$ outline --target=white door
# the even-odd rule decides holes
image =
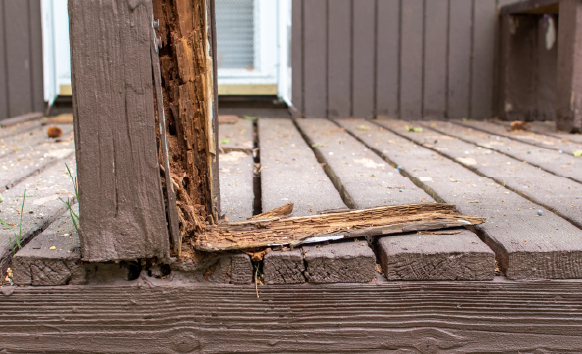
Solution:
[[[219,93],[226,95],[277,95],[290,105],[291,89],[291,71],[289,59],[291,19],[291,0],[216,0],[217,34],[218,51],[217,56]]]

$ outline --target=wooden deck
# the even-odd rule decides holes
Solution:
[[[579,352],[582,304],[582,157],[574,157],[574,152],[582,149],[582,136],[557,134],[548,123],[535,123],[529,132],[510,132],[503,122],[459,121],[421,121],[342,119],[262,119],[255,121],[242,119],[220,126],[220,174],[222,211],[231,222],[292,202],[296,204],[292,216],[315,215],[324,210],[441,202],[456,204],[460,213],[487,217],[487,222],[469,230],[456,228],[448,232],[412,232],[406,235],[345,242],[327,242],[294,250],[275,249],[251,270],[249,257],[244,254],[213,255],[198,263],[193,261],[171,265],[171,272],[148,260],[118,264],[83,265],[69,210],[59,198],[74,201],[73,187],[65,163],[76,173],[69,126],[61,126],[66,135],[59,139],[44,138],[46,127],[35,121],[0,129],[0,173],[3,185],[0,217],[13,228],[0,227],[2,268],[0,348],[13,352],[78,352],[193,353],[274,352],[360,353],[375,352],[461,353],[472,352]],[[13,230],[18,234],[22,218],[22,250],[18,251]],[[254,269],[266,285],[253,285]],[[13,271],[10,280],[5,279],[7,266]]]

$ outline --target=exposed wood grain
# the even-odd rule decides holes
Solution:
[[[376,115],[392,117],[399,117],[399,73],[400,69],[399,65],[400,49],[400,0],[382,0],[378,1],[377,18],[377,32],[376,45],[377,57],[376,80],[377,84],[376,89]]]
[[[495,66],[496,54],[495,45],[496,45],[497,13],[496,0],[478,0],[474,1],[473,16],[474,20],[473,25],[472,51],[471,94],[471,109],[470,116],[473,118],[489,118],[493,116],[493,94],[495,77]]]
[[[579,352],[582,310],[581,286],[579,282],[405,282],[394,282],[372,285],[260,286],[258,299],[253,286],[147,286],[149,279],[140,279],[127,286],[76,286],[37,288],[16,288],[10,296],[0,294],[1,318],[4,325],[0,338],[0,346],[9,352],[26,353],[48,351],[63,353],[231,353],[242,350],[249,353],[349,353],[405,352],[424,353],[518,352],[573,353]]]
[[[169,256],[169,244],[156,145],[151,56],[150,51],[153,13],[151,1],[138,2],[127,0],[120,0],[104,3],[69,0],[73,85],[73,104],[78,171],[82,254],[86,261],[100,261],[157,257],[162,258]]]
[[[423,66],[424,4],[424,0],[409,0],[405,1],[401,1],[401,22],[400,55],[400,118],[407,119],[422,118]]]
[[[352,49],[351,45],[352,35],[352,0],[334,0],[328,11],[328,53],[334,53],[328,56],[327,70],[328,90],[328,105],[327,109],[329,117],[346,117],[351,116],[352,104],[352,83],[351,81],[352,75],[348,75],[352,69]]]
[[[444,1],[425,1],[425,7],[424,26],[424,57],[423,108],[423,117],[443,118],[446,116],[447,104],[447,61],[448,35],[447,37],[449,14],[448,2]]]
[[[32,107],[31,84],[31,72],[30,68],[31,64],[30,41],[30,19],[28,9],[29,1],[4,1],[4,13],[5,15],[3,20],[5,45],[8,55],[4,54],[6,59],[6,76],[9,112],[8,116],[13,117],[29,113]]]
[[[253,220],[213,226],[209,227],[205,233],[198,234],[195,248],[209,252],[272,246],[282,244],[296,246],[312,238],[327,237],[333,236],[337,239],[385,235],[427,230],[435,230],[484,223],[486,219],[474,216],[462,215],[455,212],[455,206],[448,204],[422,204],[384,207],[312,216]]]
[[[449,45],[448,52],[448,109],[447,118],[461,118],[469,116],[471,77],[471,68],[472,14],[472,1],[460,0],[450,0],[449,17],[449,36],[448,41]]]
[[[292,203],[288,203],[278,208],[256,215],[252,217],[248,218],[248,220],[259,219],[264,219],[276,217],[284,217],[289,215],[293,212],[293,208],[294,204]]]
[[[327,65],[328,65],[326,48],[327,42],[327,14],[328,4],[327,0],[308,0],[303,2],[303,29],[304,33],[303,54],[303,70],[304,74],[303,78],[304,92],[303,99],[305,116],[314,117],[327,117]]]
[[[582,115],[580,111],[582,108],[582,66],[580,63],[582,56],[582,45],[580,44],[582,37],[582,4],[574,0],[565,0],[560,2],[559,16],[558,57],[558,69],[557,74],[558,88],[558,92],[556,105],[557,109],[557,125],[558,129],[568,132],[582,132]]]
[[[352,116],[366,118],[371,118],[375,116],[375,90],[376,64],[375,57],[376,53],[375,49],[376,43],[376,0],[359,0],[354,5],[352,10],[353,22],[353,41],[352,56],[353,60],[352,105]]]

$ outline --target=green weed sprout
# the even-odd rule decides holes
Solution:
[[[22,224],[24,211],[24,207],[26,196],[26,187],[24,190],[23,199],[21,207],[20,218],[19,232],[18,234],[13,230],[12,226],[5,222],[4,220],[0,219],[0,223],[6,227],[8,227],[13,233],[19,250],[22,249]],[[9,241],[12,248],[12,252],[15,253],[14,247],[12,243],[12,237],[9,236]]]
[[[69,199],[66,201],[59,197],[60,200],[66,205],[69,210],[71,217],[72,221],[76,231],[78,232],[78,228],[77,221],[79,221],[79,216],[74,212]],[[77,178],[73,176],[67,164],[65,163],[67,170],[73,184],[74,188],[74,192],[77,202],[79,198],[78,193],[78,189]]]

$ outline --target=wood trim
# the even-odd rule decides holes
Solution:
[[[534,352],[579,352],[582,327],[582,281],[509,282],[501,278],[488,282],[387,282],[363,285],[348,284],[281,286],[247,286],[174,283],[143,277],[124,286],[5,287],[0,294],[3,329],[0,335],[0,347],[10,352],[106,353],[233,353],[243,349],[249,353],[376,353],[380,352],[451,353],[487,352],[503,353]]]
[[[278,89],[277,85],[272,85],[266,84],[262,85],[256,84],[242,84],[238,85],[232,84],[218,84],[218,91],[219,95],[278,95]]]

